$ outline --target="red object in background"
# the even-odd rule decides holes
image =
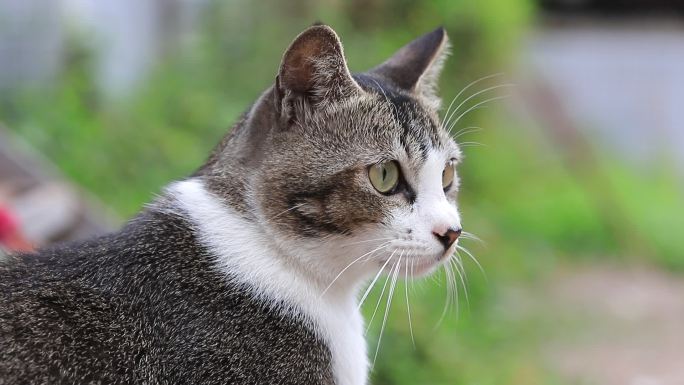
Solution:
[[[0,245],[11,251],[18,252],[28,252],[33,250],[32,246],[24,237],[21,232],[18,222],[7,207],[0,206]]]

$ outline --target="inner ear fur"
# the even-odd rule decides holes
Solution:
[[[285,53],[276,80],[276,92],[280,100],[290,98],[302,98],[308,103],[315,107],[336,101],[361,91],[361,89],[351,76],[345,59],[342,45],[335,31],[327,25],[314,25],[297,36]]]

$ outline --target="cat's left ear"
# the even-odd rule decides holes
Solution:
[[[404,46],[382,64],[374,68],[370,72],[388,80],[400,88],[409,91],[422,98],[427,102],[437,108],[441,102],[437,94],[437,84],[444,61],[448,55],[450,46],[447,34],[443,26],[416,39]]]
[[[280,109],[289,109],[295,101],[301,101],[314,108],[320,107],[340,100],[363,91],[352,77],[345,59],[341,42],[333,29],[326,25],[319,24],[311,27],[300,34],[293,42],[283,56],[275,87]]]

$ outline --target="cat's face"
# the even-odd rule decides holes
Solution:
[[[439,103],[434,93],[434,83],[445,52],[446,36],[441,28],[411,43],[382,65],[366,73],[353,76],[349,74],[337,37],[328,27],[316,26],[300,35],[285,55],[278,79],[273,90],[278,119],[277,126],[259,146],[265,148],[251,182],[253,205],[265,230],[284,253],[296,258],[319,274],[322,282],[351,282],[383,270],[404,276],[418,276],[429,273],[453,255],[461,225],[455,201],[459,183],[454,169],[462,154],[440,123],[436,110]]]
[[[441,126],[435,114],[416,100],[406,97],[385,98],[376,85],[366,94],[316,113],[306,122],[278,135],[269,158],[264,161],[258,191],[264,191],[259,200],[261,211],[288,249],[299,250],[307,248],[315,250],[314,262],[325,255],[336,259],[335,264],[348,264],[365,253],[371,253],[357,263],[372,272],[392,257],[386,268],[401,260],[416,276],[430,271],[452,253],[454,245],[445,246],[444,241],[434,234],[444,235],[448,229],[459,230],[461,226],[455,200],[458,184],[454,169],[461,156],[459,149]]]

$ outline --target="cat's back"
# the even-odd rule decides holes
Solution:
[[[232,383],[330,383],[329,352],[312,330],[297,319],[286,317],[253,295],[251,288],[236,282],[214,269],[212,261],[195,241],[192,230],[179,218],[149,213],[120,232],[82,243],[62,246],[30,255],[16,256],[0,265],[0,384],[31,383],[109,383],[113,384]]]
[[[109,295],[74,274],[83,255],[73,245],[30,255],[14,256],[0,264],[0,344],[2,351],[0,362],[0,384],[37,383],[123,383],[137,380],[132,369],[137,353],[134,342],[136,331],[132,321],[130,305],[116,296]],[[90,254],[90,263],[96,264],[98,255],[85,247],[81,250]]]

